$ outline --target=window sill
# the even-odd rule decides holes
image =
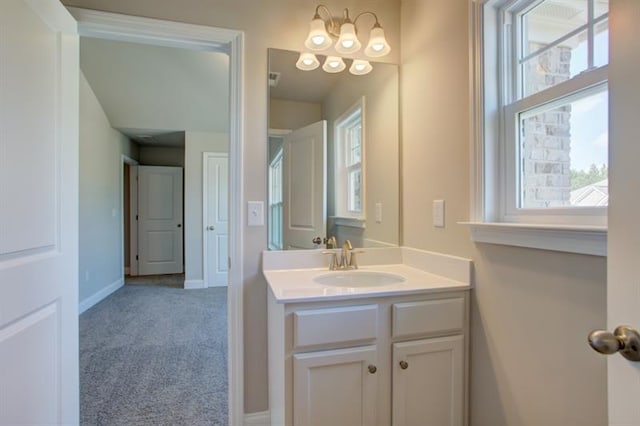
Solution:
[[[365,229],[366,227],[366,223],[365,219],[353,218],[349,217],[333,216],[329,218],[333,221],[333,225]]]
[[[601,256],[607,256],[607,228],[599,226],[542,225],[536,224],[508,223],[473,222],[458,222],[470,226],[471,234],[471,239],[475,242],[497,244],[573,253]]]

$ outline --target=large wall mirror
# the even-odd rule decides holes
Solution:
[[[309,72],[297,69],[298,52],[275,49],[269,49],[268,185],[268,247],[272,250],[325,248],[325,238],[335,236],[339,245],[348,238],[355,247],[377,247],[398,246],[399,240],[399,87],[397,64],[373,63],[373,70],[365,75],[353,75],[348,71],[351,60],[346,59],[346,69],[338,73],[327,73],[320,67]],[[319,55],[322,64],[325,58]]]

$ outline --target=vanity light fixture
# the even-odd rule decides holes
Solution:
[[[320,63],[316,56],[311,53],[301,53],[296,65],[297,68],[304,71],[310,71],[315,69],[319,67]]]
[[[369,61],[356,59],[352,63],[349,69],[349,72],[354,75],[363,75],[367,74],[372,71],[373,68]]]
[[[364,51],[365,55],[372,57],[380,57],[389,53],[391,49],[384,35],[384,31],[375,13],[368,11],[359,13],[352,21],[349,16],[349,10],[345,7],[343,19],[334,19],[332,14],[328,7],[321,4],[316,7],[313,19],[310,24],[310,30],[304,45],[309,49],[315,51],[322,51],[328,49],[333,43],[332,37],[338,40],[334,50],[341,54],[351,54],[359,51],[362,45],[357,36],[356,25],[357,21],[364,15],[370,15],[376,20],[371,30],[368,44]],[[324,11],[327,15],[327,19],[323,20],[319,11]]]
[[[341,57],[333,56],[328,56],[325,61],[323,65],[323,70],[329,73],[337,73],[343,71],[346,67],[345,63]]]

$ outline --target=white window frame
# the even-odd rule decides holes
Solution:
[[[361,97],[334,121],[335,157],[335,177],[336,175],[335,195],[336,217],[350,219],[354,220],[353,226],[360,226],[366,219],[366,201],[365,196],[366,192],[365,155],[366,144],[365,139],[365,98]],[[361,134],[361,162],[349,165],[346,164],[348,156],[345,134],[353,125],[354,118],[358,111],[360,116]],[[356,210],[350,209],[349,176],[355,170],[360,170],[361,176],[361,210]]]
[[[269,211],[268,246],[269,250],[283,250],[283,225],[282,221],[283,215],[283,196],[282,192],[283,178],[283,149],[281,145],[270,164],[268,172],[269,180],[268,203]]]
[[[570,80],[517,101],[510,102],[518,88],[516,79],[510,77],[519,75],[516,53],[508,46],[507,41],[517,40],[516,33],[519,29],[511,26],[511,13],[524,11],[524,3],[510,0],[469,0],[470,12],[471,43],[470,50],[472,110],[471,190],[471,234],[474,241],[597,255],[606,255],[606,208],[578,208],[516,209],[518,186],[517,146],[514,138],[518,127],[517,118],[520,112],[548,105],[559,97],[591,89],[607,80],[607,66],[586,71]],[[529,9],[537,0],[530,0],[526,5]],[[520,6],[517,11],[514,7],[516,3]]]

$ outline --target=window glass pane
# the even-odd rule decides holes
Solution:
[[[349,210],[353,212],[358,212],[362,211],[362,191],[361,170],[357,169],[349,172]]]
[[[609,41],[608,20],[598,23],[595,27],[594,54],[594,66],[599,67],[608,64],[609,52]]]
[[[348,129],[348,144],[347,167],[361,162],[361,126],[359,123]]]
[[[597,18],[603,15],[609,11],[609,0],[595,0],[595,2],[594,17]]]
[[[545,0],[529,11],[522,15],[523,43],[523,56],[527,56],[545,46],[551,44],[564,36],[586,24],[588,20],[588,0]]]
[[[520,186],[519,208],[578,207],[608,206],[608,91],[604,90],[559,106],[520,114]]]
[[[528,96],[551,87],[568,80],[587,69],[588,65],[588,53],[587,32],[585,31],[553,47],[530,59],[523,64],[523,72],[524,96]]]

